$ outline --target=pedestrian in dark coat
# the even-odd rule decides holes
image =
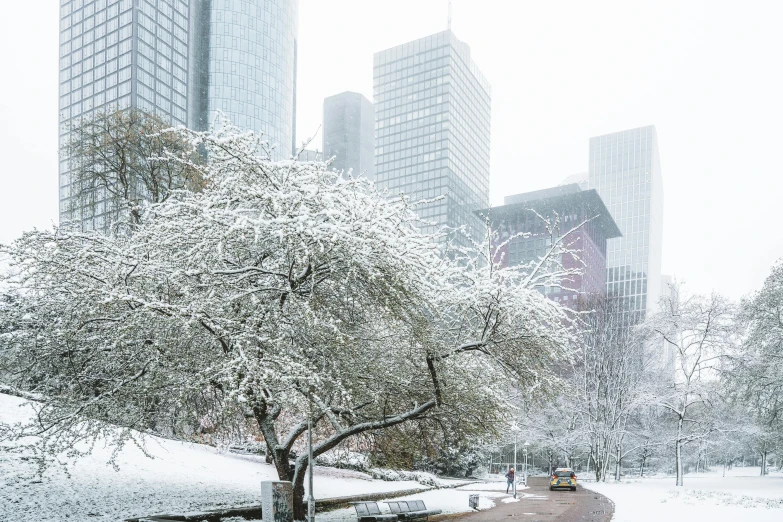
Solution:
[[[507,489],[506,493],[508,494],[509,490],[513,486],[515,478],[515,472],[513,467],[511,467],[505,476],[507,479]]]

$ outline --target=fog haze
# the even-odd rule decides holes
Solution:
[[[783,239],[778,229],[778,199],[783,185],[779,150],[783,141],[783,73],[780,66],[782,4],[778,2],[530,2],[454,0],[452,30],[471,47],[474,60],[492,85],[491,202],[502,205],[502,196],[556,185],[569,175],[587,170],[588,140],[592,136],[650,124],[657,126],[664,188],[663,272],[687,281],[694,291],[717,290],[737,298],[759,287],[774,262],[783,255]],[[0,28],[0,239],[5,243],[29,228],[50,226],[57,218],[58,1],[41,0],[33,2],[4,2]],[[447,28],[447,0],[300,0],[298,58],[297,129],[299,142],[314,135],[321,122],[323,98],[349,89],[372,99],[372,54],[376,52]],[[320,146],[320,134],[312,144]]]

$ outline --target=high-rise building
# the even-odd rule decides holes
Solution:
[[[208,116],[210,122],[219,110],[238,127],[262,132],[276,149],[272,159],[288,159],[295,148],[295,88],[298,21],[298,0],[191,0],[197,8],[194,18],[202,19],[209,15]],[[196,68],[202,68],[203,64],[196,64]],[[156,0],[160,4],[166,0]]]
[[[323,109],[323,149],[325,158],[334,158],[330,168],[347,172],[352,169],[355,176],[361,175],[374,180],[374,105],[361,94],[352,92],[344,92],[325,99]]]
[[[302,162],[319,162],[324,161],[324,156],[322,152],[310,149],[302,149],[297,152],[296,159]]]
[[[274,159],[289,158],[294,140],[296,52],[299,0],[60,0],[60,146],[68,142],[70,127],[81,119],[103,110],[136,107],[156,114],[175,124],[203,130],[211,124],[217,111],[223,111],[237,126],[265,133],[275,150]],[[71,192],[68,156],[62,155],[60,163],[60,221],[78,221],[86,228],[102,228],[104,217],[94,209],[79,208]]]
[[[572,308],[576,306],[580,298],[605,294],[607,241],[620,236],[620,232],[598,193],[594,190],[581,190],[577,183],[505,197],[503,205],[480,211],[478,215],[487,221],[493,233],[496,261],[503,266],[535,266],[552,247],[552,240],[561,239],[568,251],[552,261],[575,273],[560,281],[560,286],[552,285],[538,288],[550,298]],[[549,230],[542,218],[554,220],[555,215],[560,220],[557,230]]]
[[[661,261],[663,205],[663,192],[656,130],[653,125],[591,138],[589,144],[589,187],[598,191],[622,233],[622,237],[609,240],[607,248],[607,294],[623,298],[624,307],[632,321],[642,320],[648,312],[655,311],[661,288]]]
[[[434,232],[444,226],[455,228],[465,226],[474,240],[482,240],[485,226],[473,212],[489,207],[490,122],[491,87],[472,60],[468,45],[458,40],[450,30],[442,32],[379,52],[374,55],[375,153],[375,173],[377,185],[393,195],[405,194],[411,202],[429,200],[416,207],[419,216],[425,223],[421,228],[426,232]]]

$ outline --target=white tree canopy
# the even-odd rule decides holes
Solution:
[[[316,456],[361,433],[434,416],[447,422],[452,411],[487,430],[495,429],[507,413],[506,391],[511,385],[533,388],[554,378],[550,366],[569,357],[570,318],[563,309],[532,288],[558,273],[541,274],[497,267],[480,251],[471,258],[451,260],[438,256],[433,238],[417,232],[417,218],[405,199],[389,199],[366,180],[341,177],[322,163],[269,162],[260,138],[223,122],[219,130],[203,133],[175,130],[206,154],[207,162],[190,167],[201,170],[205,186],[198,192],[177,190],[163,202],[149,206],[132,235],[104,235],[58,232],[29,232],[5,250],[14,267],[5,299],[15,304],[4,309],[0,329],[3,363],[15,385],[44,396],[36,424],[18,429],[16,435],[38,434],[41,446],[55,453],[80,441],[106,437],[120,443],[149,431],[190,439],[208,432],[212,438],[245,439],[261,435],[282,479],[293,480],[299,497],[308,459],[299,455],[293,473],[287,464],[311,416],[318,429]],[[554,247],[549,256],[563,254]]]

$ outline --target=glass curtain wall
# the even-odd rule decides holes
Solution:
[[[290,158],[294,141],[295,99],[295,58],[298,23],[298,0],[212,0],[210,16],[209,81],[209,122],[213,123],[219,110],[238,127],[264,133],[275,148],[272,157],[276,160]]]
[[[61,150],[70,140],[70,129],[82,119],[100,112],[132,107],[137,107],[159,115],[175,124],[187,123],[188,91],[187,87],[189,6],[186,0],[60,0],[60,57],[59,142]],[[80,189],[71,182],[68,154],[60,153],[60,222],[79,222],[83,228],[103,230],[113,216],[114,209],[108,208],[105,195],[99,191],[79,198]]]
[[[415,206],[424,232],[432,233],[444,226],[455,228],[465,226],[472,240],[480,241],[484,238],[485,225],[473,212],[489,207],[490,112],[491,88],[471,58],[469,47],[458,40],[451,31],[445,31],[374,54],[375,152],[376,183],[393,195],[405,194],[411,202],[426,201]],[[470,243],[459,235],[455,235],[458,245]]]
[[[656,309],[661,286],[661,255],[663,192],[656,130],[653,125],[590,138],[589,185],[598,191],[622,233],[622,237],[609,240],[607,246],[607,295],[622,297],[629,320],[636,322],[643,319],[648,312]]]

